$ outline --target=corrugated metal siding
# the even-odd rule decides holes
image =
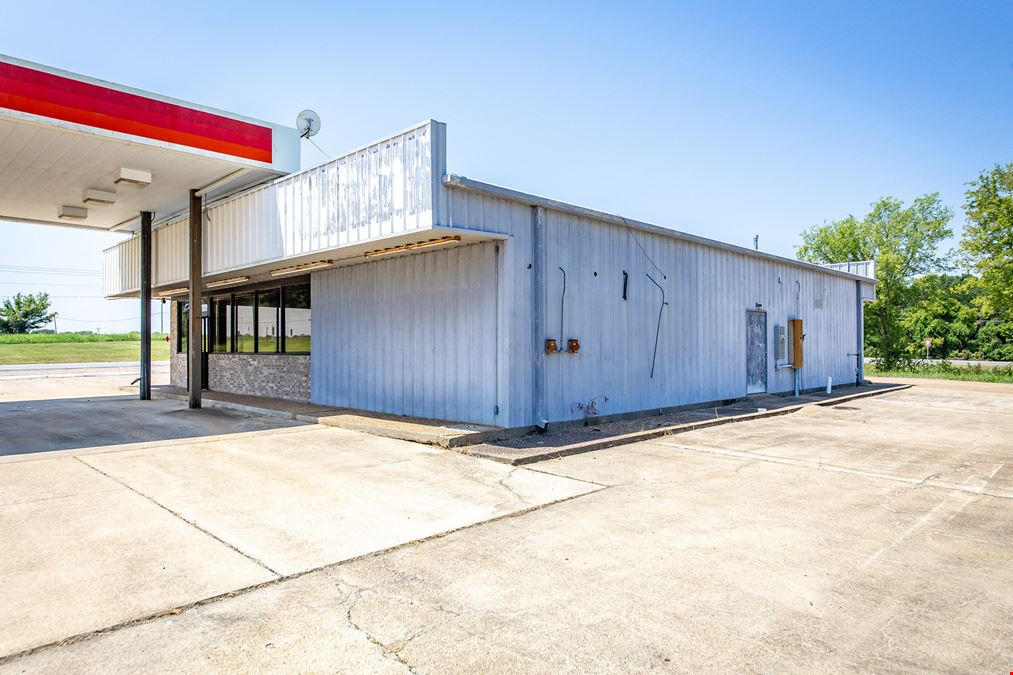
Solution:
[[[773,327],[797,316],[805,321],[806,360],[801,387],[824,386],[828,375],[839,383],[854,380],[854,365],[856,305],[854,280],[645,232],[635,233],[646,255],[627,229],[604,221],[547,210],[547,297],[546,337],[556,337],[564,347],[568,337],[581,339],[581,352],[547,357],[547,401],[550,420],[581,418],[581,407],[594,399],[600,413],[614,413],[744,396],[746,388],[746,311],[760,303],[767,312],[768,340],[768,391],[790,391],[793,387],[792,370],[774,368]],[[504,261],[501,281],[512,319],[501,334],[513,342],[508,350],[515,361],[530,361],[542,345],[531,337],[531,210],[526,205],[471,192],[449,189],[451,226],[511,233],[512,256]],[[533,423],[532,367],[512,367],[501,403],[509,407],[511,424]],[[663,311],[654,378],[650,374],[661,292],[646,276],[651,275],[665,288],[668,304]],[[562,267],[566,272],[566,293],[562,335],[559,328]],[[629,273],[628,300],[622,300],[622,271]]]
[[[826,264],[822,266],[832,269],[870,278],[875,278],[875,261],[860,261],[856,262],[849,262]]]
[[[188,266],[189,258],[188,240],[189,228],[188,219],[184,218],[172,222],[155,230],[153,234],[153,283],[157,286],[165,284],[186,284],[189,272]]]
[[[140,285],[140,239],[136,237],[125,240],[103,252],[103,294],[107,296],[138,290]]]
[[[266,262],[280,260],[433,226],[434,195],[443,195],[438,184],[445,169],[445,126],[432,120],[306,171],[289,176],[207,206],[204,230],[204,273],[210,275]],[[154,230],[154,277],[156,285],[181,282],[187,278],[187,219],[186,215]],[[106,295],[128,291],[116,282],[114,273]]]
[[[490,232],[508,233],[511,238],[501,244],[499,287],[500,304],[499,349],[500,353],[498,395],[501,414],[498,424],[505,426],[521,426],[533,423],[534,395],[533,367],[536,353],[532,350],[532,312],[534,288],[530,266],[533,262],[532,209],[527,205],[514,201],[487,197],[457,190],[446,190],[447,215],[443,224]]]
[[[312,402],[430,418],[496,424],[497,342],[496,243],[485,243],[419,254],[319,272],[312,275],[313,335],[311,378]]]
[[[435,122],[430,122],[376,143],[317,167],[274,181],[266,186],[210,206],[207,210],[205,244],[207,273],[211,274],[263,262],[283,259],[432,226],[433,174],[433,151],[431,144]]]

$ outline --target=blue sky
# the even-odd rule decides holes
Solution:
[[[790,256],[804,227],[864,210],[883,194],[908,200],[936,190],[957,213],[953,226],[960,230],[964,184],[993,163],[1013,160],[1013,2],[960,2],[428,3],[253,2],[89,3],[35,1],[4,4],[0,43],[6,54],[287,125],[307,106],[322,114],[323,127],[316,139],[332,156],[431,116],[449,124],[449,171],[743,245],[759,233],[761,249]],[[0,297],[18,290],[50,290],[65,321],[59,329],[102,327],[103,332],[133,328],[137,302],[97,300],[96,278],[0,273]],[[118,237],[6,223],[0,264],[98,270],[101,251]],[[325,159],[313,146],[303,146],[304,166]]]

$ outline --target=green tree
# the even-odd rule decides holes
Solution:
[[[11,298],[6,298],[0,306],[0,333],[28,333],[50,322],[58,315],[54,312],[50,312],[50,301],[47,293],[31,294],[23,294],[19,293]]]
[[[932,340],[930,358],[963,358],[976,356],[975,341],[981,321],[980,314],[974,301],[982,292],[979,279],[971,275],[949,275],[929,274],[917,278],[910,284],[908,305],[902,312],[901,324],[906,343],[906,353],[913,357],[925,357],[924,340]]]
[[[965,210],[967,221],[962,235],[961,248],[972,269],[980,276],[984,290],[981,303],[986,313],[1001,311],[1013,312],[1013,163],[1004,166],[996,165],[990,171],[982,172],[977,179],[969,183],[970,188],[966,193]]]
[[[854,216],[812,227],[801,234],[802,244],[796,249],[799,260],[820,264],[875,260],[878,281],[877,300],[867,307],[865,325],[867,340],[886,368],[892,368],[909,356],[901,320],[903,310],[909,300],[910,284],[915,276],[947,268],[947,258],[939,254],[938,245],[952,234],[949,224],[953,213],[941,203],[937,192],[915,199],[909,207],[893,197],[885,197],[872,204],[872,210],[860,220]]]

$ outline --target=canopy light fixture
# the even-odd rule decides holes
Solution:
[[[150,172],[135,169],[121,168],[117,172],[113,182],[118,185],[123,185],[135,187],[145,187],[151,183],[152,178]]]
[[[294,266],[276,269],[270,271],[270,276],[275,277],[282,276],[318,269],[329,267],[333,264],[333,260],[323,260],[312,262]]]
[[[181,288],[176,288],[159,291],[159,296],[165,297],[187,293],[190,289],[187,287],[179,287]]]
[[[58,216],[60,219],[74,221],[80,221],[85,220],[88,216],[88,208],[69,205],[61,205],[58,210]]]
[[[364,253],[364,257],[373,257],[413,250],[448,244],[461,241],[461,237],[457,235],[453,235],[431,240],[403,245],[371,251]]]
[[[249,276],[238,276],[240,277],[235,277],[208,282],[204,284],[204,288],[215,288],[235,284],[249,281]]]
[[[82,199],[83,203],[88,204],[96,204],[107,205],[114,204],[116,200],[116,196],[115,192],[106,191],[97,189],[86,189],[83,194]]]

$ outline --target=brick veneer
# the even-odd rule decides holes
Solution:
[[[242,354],[238,353],[220,354],[211,353],[208,358],[209,390],[303,401],[310,401],[310,356],[290,354]],[[171,338],[170,381],[174,386],[186,388],[186,354],[175,354],[176,334],[176,310],[173,302],[170,323]]]

